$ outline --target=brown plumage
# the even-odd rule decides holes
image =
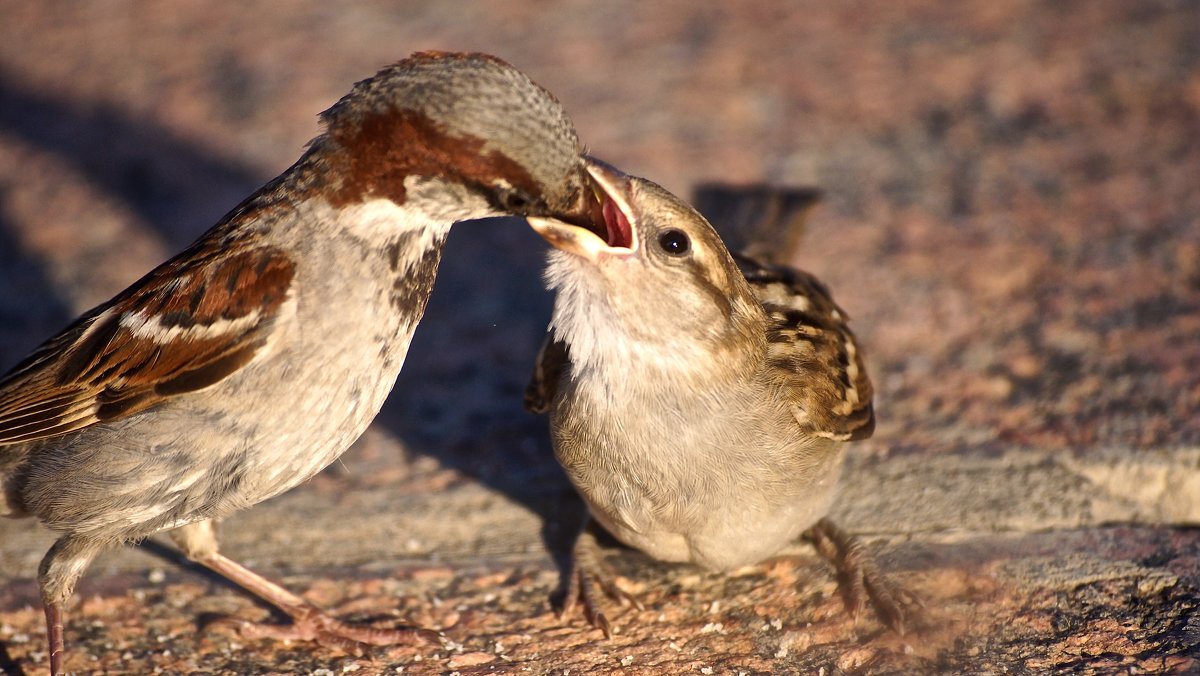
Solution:
[[[658,186],[589,159],[588,168],[602,190],[603,220],[590,229],[533,217],[529,223],[553,246],[546,277],[557,296],[550,331],[526,397],[529,409],[549,413],[556,456],[587,503],[592,517],[620,540],[659,559],[724,570],[759,561],[805,534],[848,573],[855,613],[867,594],[890,625],[902,629],[902,614],[884,580],[863,557],[860,548],[824,517],[835,492],[845,442],[869,437],[874,429],[873,392],[861,350],[827,287],[809,273],[730,254],[716,232],[700,214]],[[598,578],[609,592],[625,595],[593,570],[593,536],[585,531],[578,542],[566,600],[568,609],[580,595],[590,620],[609,632],[608,622],[596,606],[589,581]]]
[[[446,235],[455,221],[509,214],[583,218],[593,206],[575,131],[556,99],[523,74],[495,57],[477,54],[419,53],[359,83],[322,117],[323,132],[294,166],[250,196],[196,243],[46,342],[0,380],[0,515],[33,515],[60,537],[41,562],[39,580],[47,619],[51,673],[62,670],[63,606],[92,559],[106,548],[168,529],[186,555],[272,603],[295,621],[276,636],[321,640],[356,652],[363,643],[388,644],[413,633],[348,626],[218,553],[213,522],[299,484],[333,461],[366,429],[391,389],[430,294]]]

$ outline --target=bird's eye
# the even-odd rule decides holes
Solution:
[[[505,210],[516,213],[523,213],[533,204],[534,200],[522,191],[513,189],[499,190],[499,198],[502,206]]]
[[[683,231],[675,229],[671,229],[659,234],[658,243],[661,249],[671,255],[680,256],[686,254],[690,247],[690,241],[687,235]]]

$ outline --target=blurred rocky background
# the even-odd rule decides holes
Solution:
[[[1200,4],[1186,0],[755,2],[239,2],[0,1],[0,369],[5,369],[81,310],[106,299],[194,238],[253,189],[288,166],[317,131],[316,114],[383,65],[423,49],[483,50],[510,60],[560,97],[593,153],[685,196],[699,183],[817,187],[825,200],[810,216],[796,264],[821,275],[853,318],[877,386],[878,433],[852,449],[835,513],[925,605],[905,637],[884,632],[871,616],[847,619],[829,569],[803,544],[772,561],[725,576],[657,564],[615,548],[609,558],[648,609],[617,614],[614,639],[550,612],[547,597],[557,584],[556,559],[582,511],[551,455],[544,422],[521,411],[520,396],[550,308],[539,278],[543,244],[515,219],[462,225],[452,236],[442,275],[395,392],[373,429],[342,461],[303,487],[225,522],[226,552],[353,620],[442,626],[459,647],[402,646],[359,659],[307,646],[248,641],[201,625],[215,613],[265,618],[269,611],[151,542],[103,557],[83,581],[70,616],[68,668],[79,673],[891,673],[970,672],[1179,673],[1200,671],[1200,101]],[[0,521],[0,673],[41,673],[47,667],[35,569],[52,536],[32,522]]]

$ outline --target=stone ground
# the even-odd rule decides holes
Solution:
[[[829,281],[869,352],[880,424],[875,439],[853,446],[835,513],[925,605],[904,638],[846,617],[829,569],[805,546],[729,576],[661,565],[615,548],[608,558],[648,608],[618,614],[614,639],[548,612],[559,553],[581,510],[550,454],[543,421],[521,412],[520,394],[550,306],[537,278],[542,244],[516,220],[462,226],[452,238],[442,276],[395,393],[372,431],[335,466],[306,485],[225,522],[224,551],[352,620],[440,626],[459,646],[403,646],[359,658],[304,645],[245,640],[205,623],[218,614],[264,619],[269,611],[153,542],[105,556],[82,582],[68,627],[69,669],[82,673],[1046,673],[1200,673],[1200,5],[1185,0],[796,2],[508,2],[212,3],[194,2],[0,2],[0,364],[8,366],[78,311],[102,301],[192,239],[243,196],[290,164],[316,130],[315,114],[380,66],[420,49],[477,49],[502,55],[560,96],[594,153],[685,195],[704,182],[817,186],[825,193],[795,261]],[[51,536],[32,522],[0,522],[0,673],[41,673],[47,660],[34,574]]]

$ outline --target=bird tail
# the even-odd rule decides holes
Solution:
[[[819,189],[804,187],[788,187],[759,184],[740,186],[712,183],[696,186],[693,196],[693,204],[714,226],[730,250],[770,264],[791,265],[799,251],[807,216],[820,201],[822,193]]]

